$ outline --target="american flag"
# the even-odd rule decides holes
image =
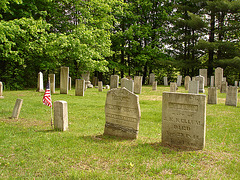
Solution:
[[[50,91],[49,84],[49,80],[46,86],[46,88],[43,99],[43,104],[48,106],[51,107],[52,107],[52,103]]]

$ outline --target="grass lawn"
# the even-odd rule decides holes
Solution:
[[[162,91],[169,91],[169,87],[158,86],[157,91],[152,91],[152,87],[148,86],[144,86],[142,92],[139,96],[141,112],[139,135],[137,140],[126,140],[114,137],[103,136],[105,121],[104,108],[107,90],[100,92],[95,88],[86,90],[84,97],[76,96],[74,89],[70,90],[68,95],[61,94],[58,88],[56,94],[52,95],[52,101],[63,100],[68,102],[69,130],[65,132],[52,131],[50,121],[51,123],[50,107],[43,105],[42,102],[43,93],[36,92],[35,90],[13,91],[3,91],[4,99],[0,99],[0,179],[104,179],[240,179],[240,101],[237,107],[225,106],[225,102],[226,94],[220,94],[218,90],[218,105],[207,105],[207,118],[206,145],[204,149],[200,151],[185,151],[161,146],[161,126],[162,104]],[[23,104],[20,115],[18,120],[14,119],[10,119],[15,102],[17,98],[23,99]],[[186,92],[182,86],[177,92]],[[240,93],[237,97],[240,99]]]

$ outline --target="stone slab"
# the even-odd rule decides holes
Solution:
[[[11,118],[18,119],[21,109],[23,101],[23,99],[17,99],[13,110]]]
[[[177,80],[177,86],[180,87],[182,83],[182,76],[180,75],[178,75]]]
[[[168,81],[167,77],[164,77],[164,86],[168,86]]]
[[[117,75],[111,75],[110,80],[110,89],[117,88],[118,88],[119,82],[119,76]]]
[[[55,92],[55,74],[48,74],[48,79],[50,79],[50,88],[51,94],[54,94]]]
[[[238,99],[237,101],[238,95],[238,87],[234,86],[228,86],[227,89],[226,98],[225,105],[233,106],[237,106],[237,103]]]
[[[85,88],[85,80],[81,79],[76,79],[75,82],[75,96],[84,96]]]
[[[219,67],[218,66],[215,70],[215,88],[216,86],[219,90],[221,88],[221,84],[223,80],[223,69]]]
[[[207,103],[210,104],[217,104],[217,88],[215,87],[209,87],[208,90],[208,99]]]
[[[4,98],[3,93],[3,84],[0,80],[0,99],[3,99]]]
[[[170,82],[170,92],[176,92],[177,90],[177,83],[173,82]]]
[[[133,80],[130,80],[126,78],[122,78],[121,81],[121,87],[123,88],[124,87],[129,90],[129,91],[134,92],[134,84]]]
[[[60,74],[60,94],[68,94],[69,78],[69,67],[61,67]]]
[[[102,81],[98,81],[98,91],[101,92],[103,91],[103,85]]]
[[[46,92],[44,91],[43,82],[43,76],[42,72],[39,72],[38,75],[38,81],[37,88],[37,92]]]
[[[208,80],[207,75],[207,69],[199,69],[199,75],[203,76],[204,78],[204,86],[207,86],[208,82],[206,81]]]
[[[154,81],[152,84],[152,90],[155,90],[153,91],[157,90],[157,81]]]
[[[134,93],[139,94],[141,94],[142,86],[142,76],[134,76]]]
[[[185,90],[188,90],[189,88],[189,82],[191,81],[191,77],[190,76],[186,76],[185,79],[184,84]]]
[[[54,129],[62,131],[66,131],[68,128],[68,113],[67,102],[65,101],[55,101],[54,104]]]
[[[189,88],[188,93],[199,94],[199,81],[190,81],[189,84]]]

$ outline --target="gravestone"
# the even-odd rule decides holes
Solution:
[[[3,99],[4,98],[3,93],[3,85],[1,81],[0,84],[0,99]]]
[[[142,76],[134,76],[134,93],[139,94],[141,94],[142,86]]]
[[[203,76],[200,75],[195,77],[195,81],[199,81],[199,92],[204,93],[205,93],[204,86],[204,82],[205,80]]]
[[[98,78],[97,77],[93,77],[93,86],[97,86],[98,84]]]
[[[199,81],[190,81],[189,84],[189,89],[188,93],[199,94]]]
[[[69,67],[61,67],[60,74],[60,94],[68,94],[69,78]]]
[[[98,81],[98,91],[101,92],[103,91],[103,85],[102,81]]]
[[[50,79],[50,90],[53,95],[55,92],[55,74],[48,74],[48,79]]]
[[[122,78],[121,81],[121,88],[125,87],[127,89],[132,92],[134,92],[134,84],[133,80],[130,80],[126,78]]]
[[[220,93],[226,93],[227,92],[227,88],[228,84],[226,81],[222,81],[221,86]]]
[[[139,127],[139,123],[141,116],[141,114],[139,102],[139,97],[125,88],[117,89],[116,88],[107,92],[107,96],[105,106],[105,114],[106,122],[104,131],[104,135],[109,135],[122,137],[132,139],[136,139],[138,136]]]
[[[108,85],[106,85],[106,89],[110,89],[110,86]]]
[[[11,118],[18,119],[21,109],[23,101],[23,99],[17,99],[13,110]]]
[[[84,96],[85,86],[85,80],[81,79],[76,79],[75,82],[75,96]]]
[[[111,75],[110,80],[110,89],[117,88],[118,88],[119,80],[119,76],[117,75]]]
[[[210,104],[217,104],[217,88],[215,87],[209,87],[208,90],[208,99],[207,103]]]
[[[207,79],[207,69],[199,69],[199,75],[203,76],[204,78],[204,86],[207,86],[208,82],[207,81],[208,77]]]
[[[55,101],[54,104],[54,129],[62,131],[66,131],[68,128],[68,113],[67,102],[65,101]]]
[[[153,73],[150,74],[149,84],[152,85],[153,83],[154,81],[155,83],[155,74]]]
[[[226,76],[225,78],[224,76],[222,81],[224,82],[227,82]]]
[[[69,83],[68,90],[71,90],[71,77],[69,77]]]
[[[237,106],[237,101],[238,91],[238,87],[234,86],[228,86],[227,89],[226,98],[225,105],[233,106]]]
[[[44,92],[43,83],[43,76],[42,72],[39,72],[38,75],[38,79],[37,92]]]
[[[214,76],[211,76],[211,85],[209,86],[214,87]]]
[[[180,87],[182,83],[182,76],[180,75],[178,75],[177,80],[177,87]]]
[[[193,94],[179,93],[163,92],[162,107],[162,141],[163,145],[167,145],[182,148],[188,148],[198,150],[202,150],[205,145],[206,121],[206,95]]]
[[[168,81],[167,77],[164,77],[164,86],[168,86]]]
[[[185,79],[184,83],[185,89],[186,90],[190,89],[189,88],[189,82],[191,81],[191,77],[190,76],[186,76]]]
[[[216,88],[221,89],[221,84],[223,80],[223,69],[219,67],[218,66],[215,70],[215,87],[218,87]]]
[[[192,77],[192,81],[195,81],[195,77]]]
[[[170,92],[176,92],[177,90],[177,83],[173,82],[170,82]]]
[[[157,90],[157,81],[154,81],[152,84],[152,90]]]
[[[235,81],[235,86],[238,86],[238,81]]]

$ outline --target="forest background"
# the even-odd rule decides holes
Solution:
[[[239,40],[240,30],[240,0],[123,0],[0,0],[0,79],[4,84],[4,88],[11,90],[37,87],[37,73],[42,71],[46,82],[48,73],[55,73],[58,80],[59,76],[59,70],[61,66],[69,66],[72,79],[80,78],[83,72],[90,71],[92,76],[96,76],[106,84],[108,84],[110,75],[117,74],[123,77],[143,76],[143,83],[147,84],[149,73],[155,73],[157,82],[162,83],[163,77],[167,76],[169,81],[175,81],[177,74],[195,76],[199,74],[199,69],[204,68],[208,69],[208,76],[214,75],[214,69],[221,66],[230,85],[240,78],[240,44]]]

